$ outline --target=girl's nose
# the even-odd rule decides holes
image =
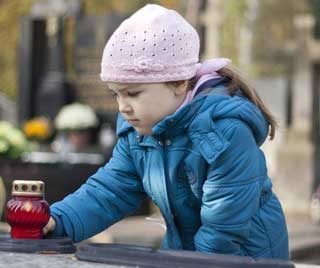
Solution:
[[[119,112],[122,113],[128,113],[132,111],[132,109],[131,105],[127,102],[123,100],[118,100]]]

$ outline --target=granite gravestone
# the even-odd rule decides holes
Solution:
[[[72,93],[71,87],[66,78],[64,67],[64,49],[63,45],[64,29],[64,18],[70,16],[76,17],[80,12],[80,5],[78,0],[60,1],[50,1],[38,1],[33,4],[30,14],[22,18],[20,22],[20,36],[18,53],[19,101],[19,110],[18,114],[20,123],[21,122],[39,115],[46,115],[52,119],[61,107],[67,103],[73,101],[74,97]]]
[[[314,18],[313,36],[314,52],[314,57],[311,58],[312,72],[312,134],[313,142],[315,147],[314,152],[314,165],[313,178],[312,193],[319,191],[320,187],[320,169],[319,165],[320,157],[320,120],[319,118],[320,110],[320,59],[319,55],[320,49],[320,0],[313,0],[311,1]]]
[[[24,121],[35,116],[36,104],[35,99],[37,91],[37,87],[39,80],[43,75],[43,71],[45,64],[46,55],[45,50],[46,43],[45,30],[45,20],[41,18],[34,18],[31,16],[24,16],[20,22],[20,36],[18,52],[18,91],[19,99],[18,98],[19,105],[18,116],[20,122]]]
[[[75,83],[76,93],[80,101],[89,105],[95,109],[100,116],[104,117],[102,121],[110,121],[114,127],[117,110],[117,105],[116,101],[106,87],[105,83],[101,82],[99,75],[101,59],[104,47],[112,33],[125,17],[124,15],[116,14],[110,14],[106,16],[90,16],[82,17],[77,21],[76,26],[74,56],[74,67],[76,76]]]
[[[98,115],[102,124],[106,122],[114,128],[116,119],[117,107],[116,101],[106,89],[105,84],[101,82],[99,76],[101,58],[105,44],[117,26],[122,22],[126,15],[113,13],[103,16],[84,16],[80,0],[61,1],[39,0],[33,4],[30,14],[22,18],[20,24],[21,30],[19,46],[18,68],[19,76],[19,121],[22,122],[39,115],[46,115],[52,119],[63,105],[77,100],[94,108]],[[74,41],[68,43],[68,47],[64,47],[66,35]],[[65,78],[72,76],[73,80],[72,86]],[[68,71],[63,65],[68,58]],[[73,25],[70,32],[70,24]]]
[[[47,61],[43,75],[40,79],[36,99],[36,109],[35,111],[36,115],[44,115],[52,119],[54,119],[61,107],[66,104],[71,102],[75,99],[73,95],[70,83],[67,81],[64,69],[63,34],[63,18],[56,16],[47,18],[46,22],[47,52]]]
[[[21,122],[38,115],[46,115],[52,118],[56,115],[61,106],[70,102],[76,100],[89,105],[95,109],[97,113],[103,117],[101,121],[106,121],[114,123],[117,110],[116,102],[106,88],[99,78],[101,58],[104,46],[112,33],[125,17],[124,15],[116,14],[111,14],[104,16],[74,16],[75,25],[74,36],[74,42],[72,54],[73,82],[72,86],[67,80],[64,63],[65,58],[64,37],[64,33],[65,21],[63,15],[56,15],[52,16],[48,10],[42,6],[37,8],[35,12],[21,19],[21,32],[19,46],[19,62],[18,66],[19,76],[19,121]]]

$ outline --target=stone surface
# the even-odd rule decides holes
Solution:
[[[110,265],[98,263],[79,261],[72,255],[67,254],[65,255],[48,255],[30,254],[12,253],[0,252],[0,268],[19,268],[23,267],[46,268],[59,268],[63,267],[74,268],[97,268],[101,267],[108,268],[130,268],[127,266],[120,266]],[[295,265],[296,268],[319,268],[320,266],[316,265],[296,264]]]
[[[104,264],[79,261],[75,258],[73,254],[59,255],[48,255],[32,254],[12,253],[0,252],[0,268],[19,268],[23,267],[44,268],[60,268],[64,267],[73,268],[93,268],[97,267],[112,268],[119,267],[121,266],[108,265]]]

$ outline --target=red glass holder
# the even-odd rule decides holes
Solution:
[[[43,232],[42,230],[49,220],[50,216],[50,211],[48,203],[43,199],[44,187],[44,183],[39,181],[14,181],[13,183],[12,198],[7,202],[6,211],[6,219],[11,228],[11,238],[18,239],[39,239],[43,238]]]

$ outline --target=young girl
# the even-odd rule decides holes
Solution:
[[[198,63],[199,37],[194,28],[176,12],[157,5],[148,4],[121,24],[108,41],[103,53],[101,77],[116,96],[120,111],[117,126],[118,139],[111,160],[93,175],[77,191],[51,206],[52,217],[44,231],[52,231],[54,235],[67,235],[77,242],[104,230],[111,225],[134,212],[148,195],[159,208],[166,223],[167,230],[162,248],[194,250],[204,252],[250,256],[254,258],[273,258],[288,259],[288,238],[285,220],[279,201],[272,191],[272,183],[268,176],[264,154],[259,148],[269,134],[272,140],[275,130],[275,120],[256,93],[233,71],[227,66],[231,60],[220,58]]]

